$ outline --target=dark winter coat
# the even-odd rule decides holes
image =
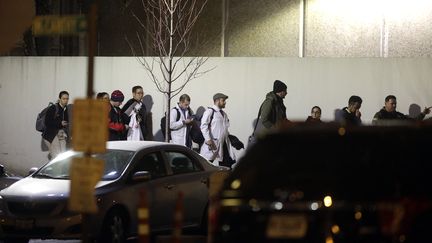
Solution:
[[[68,131],[68,127],[63,127],[61,123],[63,122],[61,121],[66,121],[69,123],[68,111],[67,107],[63,108],[61,107],[59,103],[54,104],[56,105],[51,105],[48,109],[45,118],[45,124],[46,128],[44,132],[42,133],[42,137],[46,140],[51,143],[55,137],[58,133],[60,129],[63,129],[69,137]]]
[[[115,107],[111,105],[109,115],[109,140],[111,141],[122,140],[126,140],[127,135],[127,131],[125,125],[128,118],[121,110],[119,107]]]
[[[355,115],[355,113],[350,113],[347,108],[348,107],[344,107],[343,109],[339,111],[339,114],[337,114],[337,121],[344,124],[344,125],[359,126],[363,123],[362,122],[360,118]]]
[[[382,109],[375,114],[372,123],[374,125],[383,125],[387,123],[389,121],[393,121],[397,120],[402,121],[410,121],[423,120],[425,116],[425,114],[424,113],[420,113],[417,117],[413,118],[396,111],[390,112],[386,111],[384,107]]]
[[[260,120],[263,126],[267,129],[273,128],[276,124],[280,122],[287,121],[286,110],[286,108],[281,97],[277,96],[272,90],[272,92],[267,93],[266,98],[262,104],[261,109],[261,111]]]
[[[122,112],[126,115],[126,119],[125,124],[129,124],[130,120],[130,115],[133,109],[138,103],[139,102],[141,102],[141,107],[137,114],[137,118],[141,119],[140,124],[141,132],[144,139],[147,136],[148,132],[147,125],[146,127],[147,121],[147,111],[145,105],[140,101],[136,101],[135,99],[131,99],[126,102],[126,103],[122,108]]]
[[[323,122],[319,119],[315,119],[311,117],[313,116],[308,116],[307,120],[304,122],[307,123],[316,124],[314,123],[318,124]]]

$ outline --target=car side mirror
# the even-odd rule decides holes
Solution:
[[[36,172],[39,168],[37,167],[33,167],[29,169],[31,170],[28,171],[28,175],[31,175]]]
[[[151,179],[151,175],[150,172],[146,171],[138,171],[133,174],[132,181],[137,182],[149,181]]]

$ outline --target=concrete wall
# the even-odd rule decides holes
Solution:
[[[211,58],[203,69],[216,68],[205,75],[193,81],[183,90],[192,96],[191,107],[196,110],[200,106],[206,107],[212,105],[212,95],[217,92],[226,93],[229,97],[226,109],[231,121],[230,131],[245,142],[252,131],[252,122],[255,118],[266,93],[272,89],[272,84],[275,79],[283,80],[288,85],[288,94],[285,100],[289,120],[305,120],[314,104],[321,106],[324,120],[333,120],[334,110],[346,106],[349,95],[356,94],[363,97],[362,118],[365,123],[370,123],[374,113],[382,107],[385,95],[392,94],[398,96],[398,111],[408,114],[414,103],[422,107],[432,105],[432,58],[401,59],[349,58]],[[72,99],[84,97],[86,93],[86,71],[87,59],[82,57],[0,57],[0,161],[13,171],[24,174],[30,167],[42,165],[46,161],[47,153],[40,150],[41,135],[35,129],[35,120],[39,111],[51,101],[55,101],[60,90],[68,90]],[[160,119],[164,111],[165,103],[164,98],[157,90],[135,58],[131,57],[100,57],[96,59],[95,82],[95,92],[106,91],[111,92],[115,89],[123,90],[127,98],[131,98],[131,86],[142,85],[147,96],[147,101],[152,101],[151,111],[153,115],[153,134],[158,132]]]

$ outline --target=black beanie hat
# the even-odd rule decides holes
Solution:
[[[273,86],[273,92],[278,93],[282,91],[286,91],[287,90],[287,86],[281,81],[279,80],[275,80]]]

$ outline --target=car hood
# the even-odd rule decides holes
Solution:
[[[70,186],[70,180],[60,179],[51,179],[39,178],[27,177],[20,180],[0,192],[0,195],[4,197],[24,197],[37,198],[42,197],[47,199],[50,198],[60,198],[69,196]],[[112,183],[112,181],[100,181],[95,188],[98,188],[108,184]]]

